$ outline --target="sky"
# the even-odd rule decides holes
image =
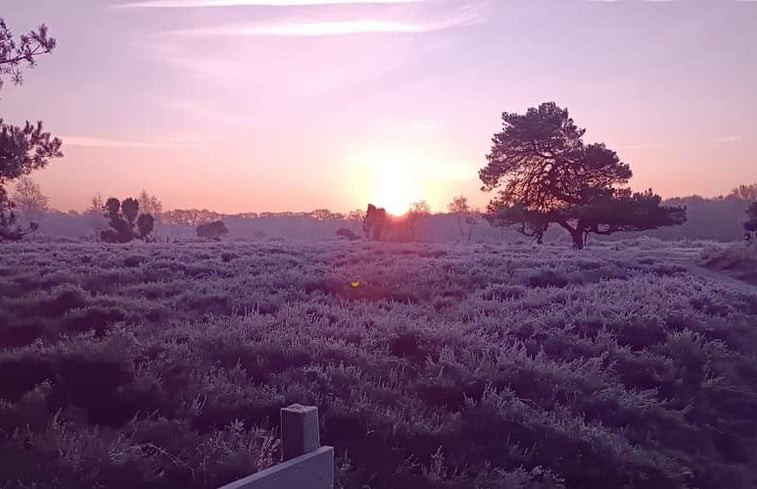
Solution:
[[[493,134],[501,129],[501,112],[520,112],[549,100],[567,108],[590,142],[603,141],[633,169],[632,189],[652,188],[664,197],[723,194],[739,184],[757,180],[757,0],[172,0],[0,0],[0,13],[17,36],[45,22],[59,47],[25,75],[23,86],[6,85],[0,95],[0,116],[11,123],[42,119],[47,129],[63,139],[65,157],[32,174],[55,208],[84,210],[93,195],[127,197],[145,190],[160,197],[165,208],[207,208],[226,213],[327,208],[337,211],[364,208],[369,201],[393,209],[424,198],[439,212],[457,193],[467,195],[474,204],[483,205],[494,195],[481,192],[477,172],[486,162]]]

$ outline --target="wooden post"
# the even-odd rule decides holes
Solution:
[[[280,410],[281,419],[282,463],[226,485],[219,489],[334,489],[334,447],[320,447],[319,426],[317,408],[295,404]]]
[[[295,404],[280,410],[281,423],[282,460],[286,461],[313,451],[320,448],[319,423],[317,407],[311,406],[303,406],[299,404]]]

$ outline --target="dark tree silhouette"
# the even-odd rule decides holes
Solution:
[[[23,80],[21,69],[24,65],[29,68],[36,66],[36,57],[52,52],[56,45],[56,40],[48,35],[48,28],[43,24],[36,30],[20,36],[17,41],[4,21],[0,17],[0,91],[3,86],[2,76],[8,75],[13,83],[20,84]]]
[[[13,202],[9,198],[4,186],[8,182],[28,174],[33,170],[44,167],[50,159],[63,156],[61,150],[61,141],[43,130],[41,121],[34,124],[26,122],[24,126],[15,126],[7,124],[0,118],[0,240],[17,240],[38,228],[37,223],[31,223],[26,230],[20,227]],[[22,66],[34,67],[37,56],[51,52],[55,46],[55,40],[48,36],[47,28],[43,25],[38,30],[22,36],[16,41],[4,21],[0,17],[0,91],[3,86],[3,77],[8,75],[14,83],[19,84],[23,81],[21,71]]]
[[[218,220],[213,222],[201,224],[197,226],[196,233],[199,238],[218,240],[220,240],[222,236],[228,233],[228,230],[223,221]]]
[[[740,185],[732,190],[728,197],[734,198],[747,201],[757,201],[757,183],[747,185],[745,184]]]
[[[15,204],[7,198],[7,194],[4,188],[0,185],[0,241],[6,240],[15,241],[20,240],[26,235],[38,229],[38,223],[31,222],[27,228],[22,228],[19,222],[17,213],[15,211]]]
[[[137,234],[140,239],[147,240],[149,234],[154,230],[155,218],[150,214],[141,214],[137,219]]]
[[[387,221],[387,211],[383,208],[378,208],[372,204],[369,204],[363,221],[363,230],[366,238],[378,241],[382,239],[383,234]]]
[[[685,208],[660,206],[660,198],[651,192],[633,193],[623,187],[633,175],[629,166],[621,161],[615,152],[600,143],[586,145],[583,141],[585,130],[577,127],[566,110],[553,103],[545,103],[536,108],[530,108],[524,115],[513,113],[503,113],[503,131],[494,135],[491,153],[487,156],[488,164],[478,173],[486,191],[501,187],[498,197],[492,200],[488,206],[487,218],[492,225],[515,226],[518,231],[541,242],[545,231],[552,223],[557,224],[570,233],[575,248],[580,249],[584,247],[588,233],[609,234],[620,231],[636,231],[683,223],[686,219]]]
[[[744,228],[747,233],[757,233],[757,201],[750,204],[747,208],[746,212],[747,216],[747,220],[744,224]]]
[[[154,225],[154,217],[149,214],[139,214],[139,205],[136,199],[130,198],[125,199],[123,203],[116,198],[111,197],[107,199],[103,208],[104,214],[111,228],[100,232],[100,239],[105,242],[114,243],[125,243],[130,241],[136,237],[147,241],[148,235],[153,231]],[[137,228],[136,234],[134,228],[136,222]]]
[[[126,198],[121,204],[121,208],[123,216],[128,222],[129,226],[133,228],[135,222],[138,216],[139,210],[139,204],[137,200],[133,198]]]

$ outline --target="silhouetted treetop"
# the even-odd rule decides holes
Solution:
[[[34,124],[27,121],[24,126],[15,126],[7,124],[0,118],[0,240],[17,240],[39,228],[33,221],[25,231],[19,226],[14,204],[9,198],[4,186],[7,182],[28,174],[33,170],[44,167],[50,159],[63,156],[61,149],[62,143],[58,138],[51,137],[50,133],[43,131],[42,122]],[[21,67],[25,64],[29,67],[33,67],[37,56],[50,52],[56,45],[55,40],[49,37],[45,25],[40,26],[38,30],[22,36],[16,40],[2,18],[0,18],[0,91],[3,86],[3,77],[8,74],[14,83],[18,84],[22,82]]]
[[[491,153],[487,155],[488,165],[478,172],[486,191],[501,187],[506,199],[515,199],[529,210],[546,211],[558,209],[573,204],[580,204],[595,196],[610,192],[613,186],[627,183],[633,174],[628,165],[620,161],[616,153],[602,144],[585,145],[582,139],[586,129],[578,128],[569,116],[567,109],[561,109],[554,102],[541,104],[538,108],[530,108],[525,115],[510,113],[503,113],[503,131],[494,135]]]
[[[479,176],[483,183],[482,190],[490,191],[499,187],[499,195],[488,205],[488,219],[491,224],[505,226],[518,226],[517,230],[526,235],[535,237],[539,243],[551,222],[557,224],[570,232],[575,248],[583,248],[588,233],[609,234],[619,231],[643,230],[685,222],[685,208],[660,207],[661,199],[650,191],[642,193],[633,193],[623,187],[633,175],[629,166],[602,143],[584,144],[585,129],[578,128],[567,111],[550,102],[528,110],[525,114],[503,113],[503,130],[494,135],[491,152],[487,156],[488,164],[480,170]]]
[[[757,232],[757,201],[750,204],[747,208],[746,212],[747,216],[747,220],[744,225],[745,230],[749,232]]]
[[[22,127],[5,124],[0,118],[0,185],[12,180],[28,174],[33,170],[41,168],[47,165],[50,159],[64,156],[61,150],[62,143],[60,139],[53,137],[43,130],[41,121],[35,124],[28,122]]]
[[[752,201],[757,201],[757,183],[753,183],[748,185],[742,184],[732,190],[728,197],[736,198],[741,200]]]
[[[112,243],[126,243],[135,238],[138,238],[147,241],[149,234],[154,230],[154,216],[148,213],[139,214],[139,204],[137,200],[133,198],[126,198],[122,203],[119,199],[111,197],[106,200],[102,210],[111,228],[100,232],[100,240]],[[135,233],[135,223],[137,228]]]
[[[56,40],[49,36],[47,27],[43,24],[37,29],[15,39],[12,33],[2,18],[0,18],[0,91],[3,86],[3,75],[9,75],[12,83],[19,84],[23,81],[21,69],[24,65],[29,68],[33,68],[36,64],[36,58],[41,55],[49,53],[56,47]]]

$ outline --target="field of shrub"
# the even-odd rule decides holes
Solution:
[[[757,488],[757,296],[687,272],[685,267],[656,258],[640,243],[601,245],[577,253],[558,246],[444,245],[317,241],[292,243],[262,240],[246,243],[101,244],[77,242],[36,242],[3,244],[0,261],[0,486],[4,488],[214,488],[278,461],[278,409],[293,402],[319,406],[323,442],[337,448],[338,487],[356,489]]]
[[[725,273],[738,279],[752,284],[757,286],[757,245],[751,245],[737,244],[739,245],[721,246],[706,250],[703,256],[703,264],[708,268]]]

